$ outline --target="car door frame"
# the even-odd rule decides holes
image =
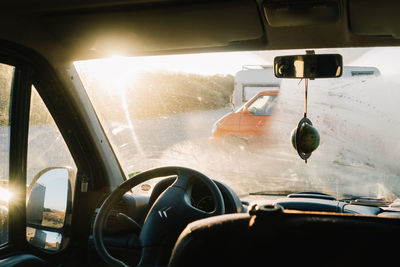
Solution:
[[[9,56],[9,50],[5,53],[0,50],[0,62],[14,67],[14,72],[11,91],[10,102],[10,110],[9,115],[10,119],[9,170],[9,179],[8,186],[13,192],[13,198],[9,199],[8,226],[8,243],[0,249],[1,255],[12,254],[13,251],[26,249],[25,235],[20,233],[25,233],[26,221],[26,194],[25,187],[28,127],[30,102],[30,90],[29,86],[32,76],[32,72],[29,66],[14,57]]]
[[[87,238],[91,233],[91,219],[100,199],[102,199],[126,178],[107,139],[88,98],[84,91],[78,92],[73,88],[79,77],[69,73],[70,80],[61,77],[59,71],[55,69],[39,54],[34,50],[6,41],[0,40],[0,62],[11,65],[16,67],[16,78],[11,99],[11,121],[9,181],[10,186],[18,192],[17,197],[10,201],[9,208],[9,240],[8,244],[0,248],[0,259],[18,253],[31,253],[53,263],[58,263],[70,259],[72,253],[82,257],[82,253],[87,250]],[[73,203],[70,240],[74,240],[74,246],[68,246],[64,250],[56,252],[47,252],[29,245],[26,239],[26,171],[30,101],[32,84],[34,86],[48,109],[65,141],[76,164],[78,171],[74,190],[75,194],[72,199]],[[79,184],[82,179],[86,180],[89,176],[88,192],[79,192]],[[67,70],[68,66],[62,69]]]

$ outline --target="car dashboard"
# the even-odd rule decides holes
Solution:
[[[356,214],[367,216],[396,217],[400,217],[400,209],[379,206],[379,202],[354,200],[338,200],[333,196],[316,192],[302,192],[290,194],[285,196],[258,195],[250,195],[239,198],[239,196],[227,185],[214,180],[220,190],[224,200],[226,214],[241,213],[246,213],[256,206],[271,206],[278,207],[286,211],[321,212],[325,213]],[[113,208],[109,215],[104,233],[104,243],[110,254],[123,260],[128,264],[135,265],[140,258],[141,248],[139,242],[140,229],[134,229],[124,217],[118,216],[118,213],[123,213],[136,221],[139,225],[143,225],[146,219],[147,214],[156,200],[165,189],[172,185],[177,177],[167,177],[156,183],[149,196],[140,196],[136,195],[131,192],[127,192],[117,204]],[[188,193],[188,200],[192,206],[206,212],[211,212],[214,206],[213,200],[206,186],[198,182],[194,182]],[[89,260],[93,265],[101,264],[101,260],[97,256],[92,237],[89,237]],[[92,218],[95,218],[96,212]]]

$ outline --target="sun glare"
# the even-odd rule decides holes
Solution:
[[[0,188],[0,200],[6,202],[7,204],[12,197],[12,193],[8,190],[1,187]]]
[[[88,71],[96,77],[101,85],[106,89],[121,92],[125,91],[128,84],[134,82],[135,77],[139,70],[135,66],[130,63],[128,59],[120,56],[114,56],[109,58],[100,60],[96,60],[87,62],[88,66]]]
[[[162,71],[191,73],[204,75],[225,74],[235,75],[238,71],[242,70],[243,65],[259,65],[272,64],[267,59],[255,53],[249,52],[227,52],[223,53],[209,53],[193,54],[171,55],[153,56],[131,57],[126,57],[115,55],[108,58],[95,60],[77,62],[77,66],[87,66],[88,70],[96,76],[101,79],[113,88],[117,86],[122,86],[132,82],[136,74],[143,72],[157,72]]]

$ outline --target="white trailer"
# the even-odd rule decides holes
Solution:
[[[272,66],[258,65],[247,65],[242,67],[244,69],[236,73],[234,81],[234,90],[232,98],[232,102],[236,111],[239,108],[256,94],[262,91],[274,91],[280,89],[281,79],[276,78],[274,74]]]
[[[236,73],[234,81],[234,90],[232,98],[232,102],[234,106],[235,111],[255,95],[262,91],[272,91],[279,90],[281,86],[281,79],[275,77],[273,70],[273,66],[265,65],[245,65],[242,70]],[[375,77],[380,76],[380,72],[378,68],[374,67],[352,66],[344,66],[341,78],[358,78]]]

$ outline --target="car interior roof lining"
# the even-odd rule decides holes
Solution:
[[[315,17],[310,21],[303,22],[301,12],[312,12],[314,6],[309,6],[310,1],[276,1],[272,0],[260,1],[239,1],[235,0],[219,1],[157,1],[158,7],[155,1],[135,1],[131,0],[113,2],[102,0],[76,2],[58,1],[45,8],[39,7],[32,8],[32,1],[19,0],[15,2],[6,1],[0,11],[0,22],[10,27],[3,27],[0,32],[7,40],[36,50],[54,65],[61,65],[73,61],[107,57],[116,54],[131,56],[226,51],[326,48],[386,46],[400,45],[400,24],[392,11],[386,16],[388,10],[398,10],[398,4],[388,0],[383,0],[388,4],[386,8],[378,7],[370,1],[348,0],[327,0],[316,2],[337,4],[337,14],[333,14],[331,20]],[[278,2],[290,10],[294,2],[296,9],[292,9],[293,16],[288,16],[271,24],[267,11],[271,2]],[[14,10],[17,2],[20,8]],[[22,35],[21,32],[30,32]]]

